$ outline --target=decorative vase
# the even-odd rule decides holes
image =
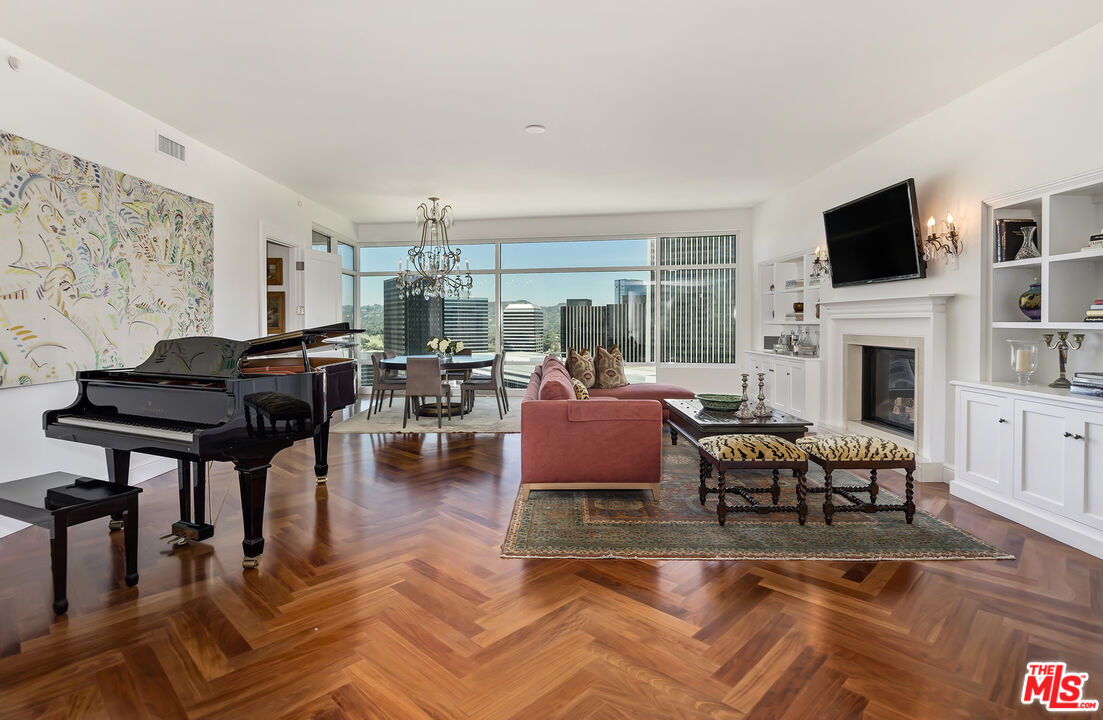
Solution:
[[[1015,257],[1016,260],[1038,258],[1041,254],[1033,239],[1037,228],[1034,224],[1022,228],[1023,242]]]
[[[793,308],[794,312],[801,313],[804,309],[804,302],[793,302]]]
[[[1010,357],[1012,369],[1016,373],[1018,385],[1029,385],[1030,377],[1036,368],[1039,348],[1037,343],[1033,341],[1021,341],[1008,339],[1011,353]]]
[[[1018,304],[1022,313],[1032,321],[1039,321],[1041,317],[1041,282],[1036,278],[1030,285],[1028,289],[1019,296]]]

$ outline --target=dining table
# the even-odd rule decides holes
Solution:
[[[450,373],[461,371],[469,371],[493,366],[495,356],[491,354],[472,354],[468,355],[456,355],[440,357],[441,372],[446,376]],[[409,357],[422,358],[439,357],[431,353],[417,355],[402,355],[379,360],[381,369],[398,371],[406,369]],[[449,409],[447,405],[440,406],[435,402],[422,403],[415,400],[415,412],[420,417],[435,417],[442,412],[447,415]],[[467,398],[461,398],[460,402],[452,402],[451,412],[454,419],[472,410],[474,402],[474,393]]]

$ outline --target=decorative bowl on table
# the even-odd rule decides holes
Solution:
[[[739,409],[743,401],[742,396],[735,394],[704,393],[695,395],[696,399],[700,402],[704,409],[716,412],[733,412]]]

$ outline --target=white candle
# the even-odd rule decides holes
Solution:
[[[1031,354],[1029,349],[1024,348],[1016,349],[1015,360],[1015,372],[1031,372]]]

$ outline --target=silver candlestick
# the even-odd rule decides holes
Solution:
[[[755,417],[753,408],[747,394],[748,390],[748,381],[749,375],[746,373],[742,373],[742,402],[739,408],[735,413],[735,417],[742,419],[752,419]]]
[[[754,410],[754,416],[759,418],[772,416],[772,410],[766,405],[765,400],[764,386],[765,382],[765,373],[758,373],[759,379],[759,389],[758,402]]]
[[[1059,356],[1059,378],[1052,382],[1048,387],[1057,388],[1071,388],[1071,383],[1066,377],[1066,368],[1069,349],[1076,350],[1081,349],[1085,334],[1074,334],[1072,343],[1068,339],[1069,331],[1058,331],[1058,340],[1054,343],[1052,334],[1046,334],[1042,336],[1048,348],[1058,350]]]

